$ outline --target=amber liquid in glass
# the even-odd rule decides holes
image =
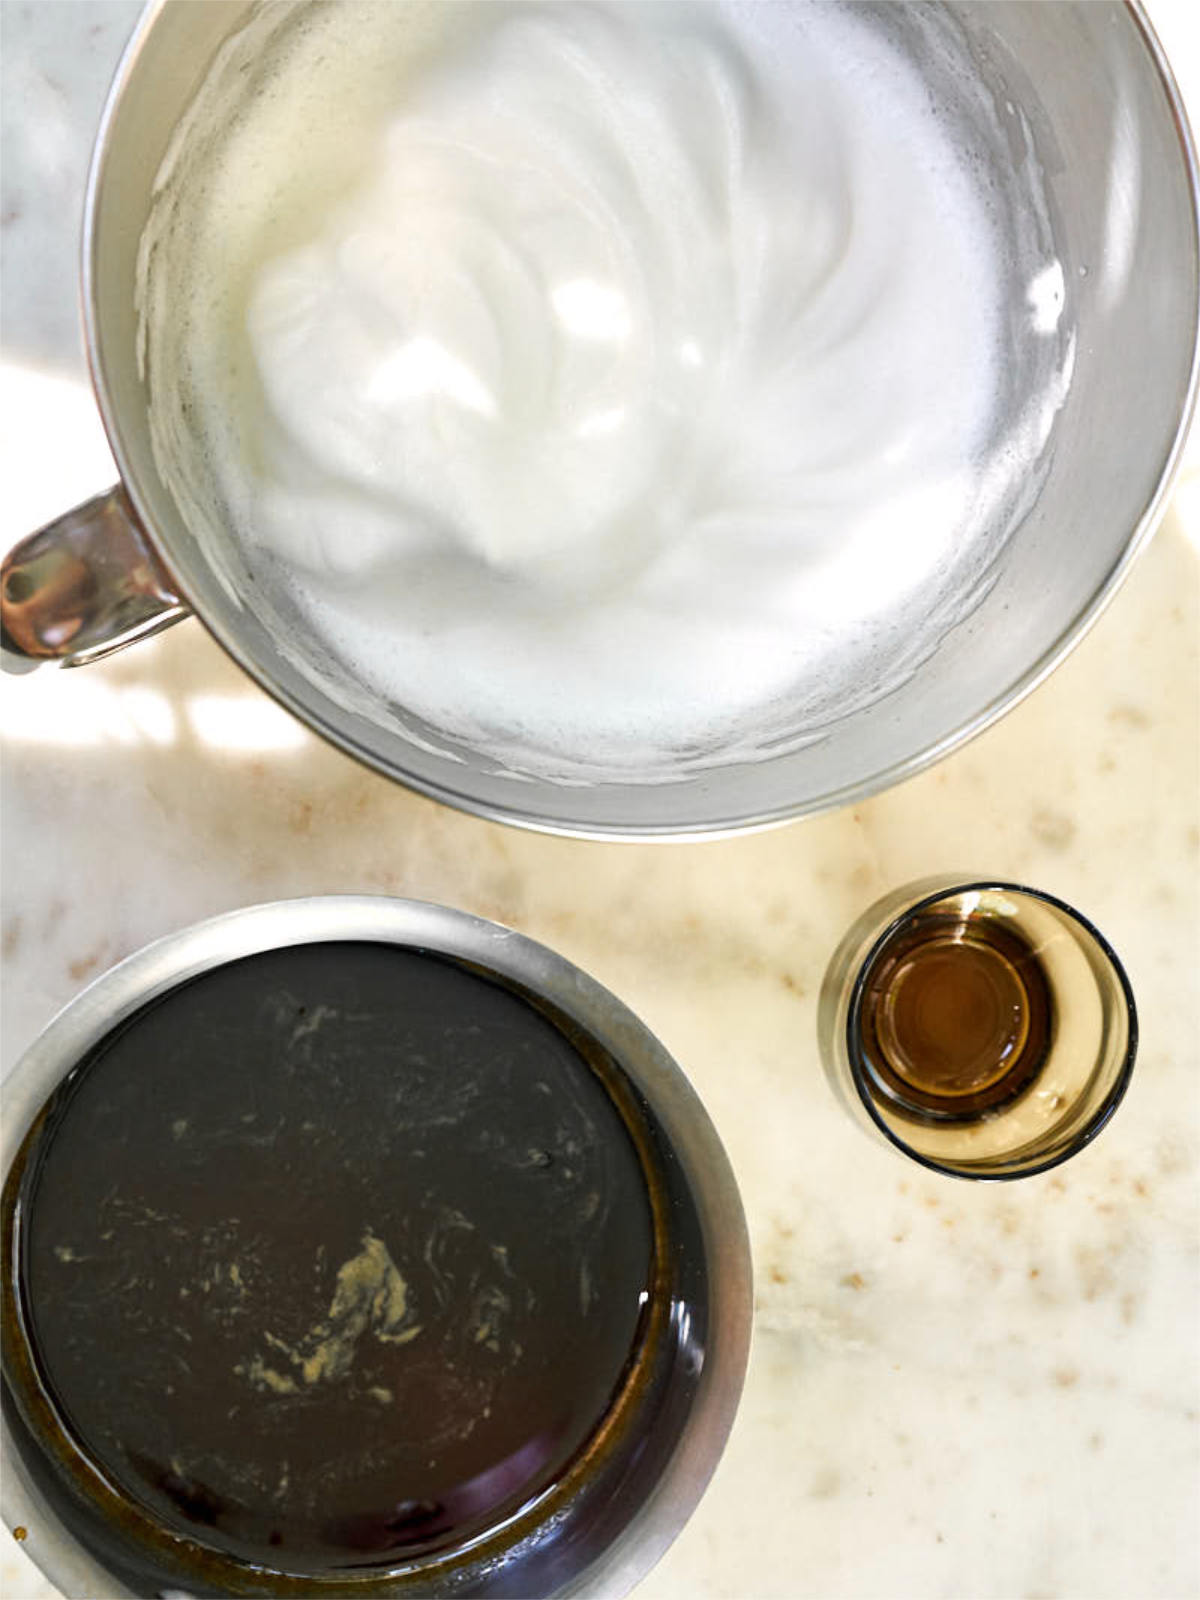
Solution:
[[[861,1024],[863,1053],[872,1092],[889,1110],[923,1123],[970,1122],[1006,1106],[1033,1084],[1047,1057],[1053,1032],[1053,998],[1046,972],[1033,946],[1016,930],[993,915],[935,910],[905,921],[879,948],[863,978]]]

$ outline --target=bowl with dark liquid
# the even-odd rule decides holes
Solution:
[[[750,1260],[738,1189],[714,1129],[680,1070],[625,1006],[562,958],[511,931],[438,906],[371,897],[330,897],[250,908],[182,931],[133,956],[82,993],[37,1040],[6,1085],[3,1245],[4,1513],[37,1563],[66,1595],[534,1595],[625,1593],[661,1555],[699,1500],[731,1427],[745,1367],[750,1321]]]

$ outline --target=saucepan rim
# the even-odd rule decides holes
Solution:
[[[735,1417],[748,1358],[752,1304],[751,1261],[745,1215],[732,1167],[707,1112],[679,1065],[635,1014],[600,983],[554,951],[508,927],[438,903],[378,895],[320,895],[243,907],[186,927],[147,945],[90,983],[53,1018],[5,1079],[0,1165],[6,1175],[40,1108],[63,1076],[126,1016],[202,972],[262,951],[312,943],[355,941],[384,943],[465,961],[542,998],[583,1028],[614,1059],[646,1102],[665,1135],[696,1210],[704,1243],[710,1322],[705,1358],[678,1444],[662,1476],[613,1541],[562,1593],[623,1595],[652,1568],[695,1510],[720,1457]],[[0,1507],[8,1526],[30,1529],[25,1548],[45,1575],[66,1594],[114,1593],[114,1580],[85,1552],[29,1480],[5,1421],[0,1434]]]

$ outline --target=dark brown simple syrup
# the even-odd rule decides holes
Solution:
[[[561,1478],[606,1415],[638,1344],[654,1273],[654,1214],[634,1138],[604,1083],[563,1032],[522,997],[450,961],[383,946],[350,943],[300,947],[250,957],[204,975],[146,1008],[95,1049],[56,1098],[26,1178],[19,1284],[41,1378],[75,1439],[102,1473],[161,1526],[243,1560],[297,1574],[384,1563],[457,1543],[502,1520]]]
[[[863,1056],[875,1096],[900,1115],[925,1123],[968,1122],[1008,1105],[1033,1082],[1045,1062],[1053,1031],[1053,1002],[1047,975],[1031,944],[1017,932],[994,917],[933,911],[915,916],[886,941],[863,977],[861,1023]]]

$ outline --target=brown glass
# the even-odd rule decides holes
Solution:
[[[1000,880],[939,879],[897,890],[867,910],[846,933],[827,971],[818,1013],[822,1060],[836,1093],[863,1124],[911,1158],[936,1171],[963,1178],[1009,1179],[1044,1171],[1080,1151],[1107,1124],[1127,1088],[1137,1050],[1137,1013],[1131,986],[1118,958],[1099,930],[1069,904],[1048,893]]]

